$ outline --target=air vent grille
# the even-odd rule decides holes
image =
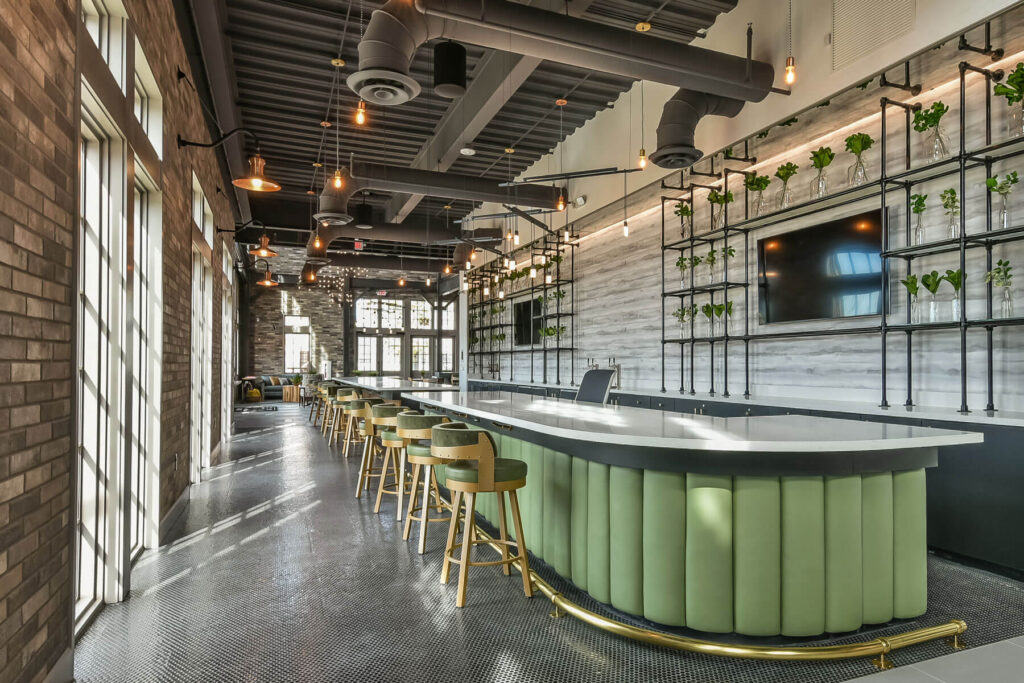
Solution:
[[[849,65],[879,47],[888,43],[909,32],[914,26],[916,11],[916,0],[833,0],[832,7],[832,61],[833,71]]]

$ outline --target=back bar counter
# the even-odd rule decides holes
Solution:
[[[624,406],[577,404],[567,399],[503,392],[403,393],[406,400],[492,432],[502,457],[519,458],[528,464],[527,484],[520,496],[527,548],[598,601],[657,623],[715,633],[804,637],[852,631],[860,626],[922,615],[927,608],[927,562],[925,468],[936,466],[940,447],[982,442],[982,434],[923,427],[794,415],[717,417],[679,414]],[[497,525],[497,503],[484,495],[476,508],[490,523]]]

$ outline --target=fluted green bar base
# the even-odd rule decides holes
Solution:
[[[523,459],[528,465],[527,485],[519,494],[527,548],[597,600],[658,623],[711,632],[736,632],[749,635],[809,637],[923,614],[927,606],[925,470],[833,477],[811,476],[766,477],[674,473],[604,465],[495,433],[501,456]],[[495,526],[498,512],[493,496],[484,495],[477,508]]]

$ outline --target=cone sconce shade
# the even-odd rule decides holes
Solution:
[[[265,177],[264,170],[266,162],[259,153],[249,157],[249,172],[247,177],[235,179],[231,182],[235,186],[249,191],[262,192],[273,192],[281,190],[281,186],[275,182]]]
[[[256,284],[266,287],[274,287],[278,286],[278,282],[275,281],[269,268],[264,272],[263,278]]]
[[[278,254],[269,247],[269,238],[265,233],[259,237],[259,244],[250,249],[248,253],[257,257],[258,258],[267,258],[276,257]]]

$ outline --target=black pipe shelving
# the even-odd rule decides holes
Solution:
[[[693,205],[693,189],[710,187],[694,183],[678,187],[662,186],[686,193],[681,197],[661,197],[662,221],[662,389],[665,393],[666,346],[680,345],[680,393],[686,392],[686,368],[689,364],[689,393],[694,395],[694,350],[697,345],[709,346],[710,394],[715,394],[714,346],[719,343],[726,349],[722,367],[725,385],[723,396],[728,396],[729,342],[744,342],[744,397],[750,397],[749,342],[758,341],[856,335],[879,335],[881,340],[880,406],[888,407],[886,358],[888,333],[900,333],[906,338],[906,375],[907,395],[905,405],[912,406],[913,368],[913,334],[937,331],[959,331],[961,413],[968,413],[967,392],[967,331],[980,328],[986,335],[988,400],[985,411],[994,411],[993,332],[996,328],[1024,326],[1024,317],[1002,318],[993,317],[993,286],[988,282],[985,317],[976,320],[966,317],[966,286],[959,289],[960,319],[931,322],[911,322],[910,294],[906,293],[906,319],[903,323],[890,322],[888,312],[878,317],[878,324],[814,330],[751,332],[749,240],[752,232],[803,216],[877,198],[882,207],[882,301],[889,302],[890,260],[897,259],[908,265],[915,259],[943,253],[958,254],[961,273],[966,271],[966,251],[981,248],[986,250],[986,269],[992,270],[992,246],[1024,240],[1024,224],[993,230],[991,193],[986,192],[985,230],[966,235],[966,174],[982,167],[989,178],[994,163],[1024,154],[1024,137],[992,142],[992,81],[1001,79],[1002,73],[960,62],[959,67],[959,149],[945,158],[916,166],[911,163],[911,113],[921,106],[881,98],[881,178],[781,209],[750,217],[748,196],[744,190],[743,219],[729,223],[727,206],[723,225],[694,236],[691,216],[688,235],[685,217],[680,224],[684,234],[668,239],[666,233],[665,204],[681,202]],[[941,177],[958,177],[960,204],[958,237],[910,246],[911,227],[909,210],[905,211],[905,247],[889,247],[893,226],[889,225],[888,199],[900,194],[908,209],[912,187]],[[682,305],[691,305],[696,294],[710,294],[712,305],[717,291],[727,295],[730,290],[743,290],[743,333],[696,337],[694,315],[689,318],[689,335],[671,338],[666,335],[665,299],[678,298]],[[743,238],[744,281],[730,281],[695,286],[690,268],[690,287],[666,288],[666,252],[693,254],[695,247],[720,243],[727,247],[731,238]],[[969,72],[985,77],[985,145],[972,150],[966,149],[966,77]],[[903,109],[905,149],[902,170],[888,172],[886,109],[890,107]],[[726,193],[730,174],[747,175],[741,170],[723,168],[718,176]],[[715,218],[712,205],[712,226]]]

